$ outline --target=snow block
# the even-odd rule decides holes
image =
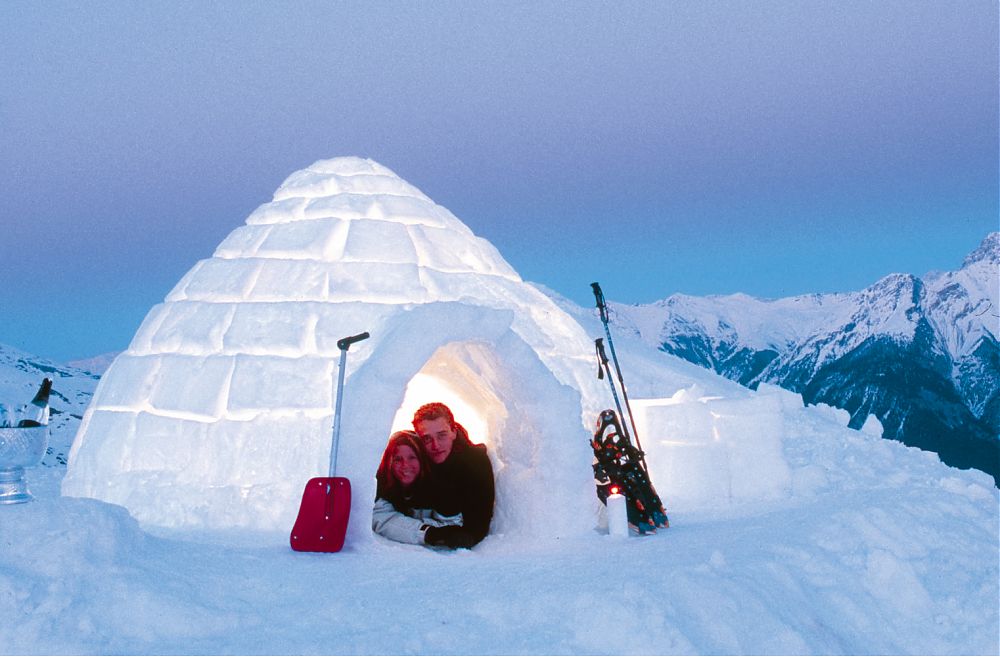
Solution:
[[[736,506],[786,497],[791,491],[791,473],[783,453],[784,427],[780,400],[774,396],[752,396],[736,399],[700,398],[697,390],[682,391],[671,398],[632,400],[632,406],[653,482],[668,508],[688,508]]]
[[[138,356],[125,353],[118,356],[112,365],[102,378],[94,397],[100,394],[103,408],[121,410],[140,410],[148,405],[154,391],[155,380],[162,361],[161,356]]]
[[[254,302],[313,301],[327,301],[328,279],[327,266],[299,260],[266,259],[261,261],[256,280],[246,294],[246,300]]]
[[[850,419],[850,413],[846,410],[834,407],[824,403],[817,403],[813,407],[817,413],[833,422],[845,427],[848,426]]]
[[[743,400],[715,400],[707,404],[713,419],[713,430],[718,439],[726,445],[730,483],[730,493],[733,503],[739,503],[786,498],[791,491],[791,473],[783,454],[784,422],[780,401],[773,397],[753,397]]]
[[[143,412],[137,415],[135,422],[136,434],[143,438],[128,442],[122,457],[125,472],[158,472],[165,469],[175,472],[183,472],[204,467],[208,455],[203,448],[206,435],[206,423],[164,416],[153,413]]]
[[[332,414],[313,415],[303,412],[295,412],[279,416],[259,416],[247,421],[223,420],[217,425],[218,434],[228,439],[215,445],[216,455],[225,467],[204,474],[204,484],[239,486],[275,471],[290,472],[289,491],[300,494],[301,488],[310,477],[328,475],[332,429]]]
[[[303,212],[308,203],[308,199],[298,198],[286,198],[270,202],[260,206],[248,217],[246,224],[250,226],[257,225],[266,225],[300,220],[303,216]]]
[[[305,355],[315,343],[314,327],[316,322],[316,314],[311,303],[282,302],[241,304],[235,308],[229,327],[223,339],[223,352],[257,355],[275,355],[295,358]]]
[[[669,511],[677,506],[693,506],[708,500],[710,505],[721,505],[729,496],[728,476],[725,466],[725,446],[713,436],[712,418],[706,406],[696,400],[680,401],[673,399],[632,399],[631,404],[652,481]]]
[[[418,256],[418,261],[421,266],[445,272],[472,272],[491,273],[512,278],[518,277],[510,268],[497,266],[503,261],[480,240],[470,240],[469,236],[452,229],[416,225],[409,227],[409,232]]]
[[[334,196],[310,199],[304,209],[304,218],[309,219],[337,218],[345,220],[390,220],[403,225],[422,225],[468,231],[458,220],[428,199],[405,196],[396,196],[381,194],[366,195],[356,194],[342,194]]]
[[[375,173],[333,174],[312,167],[292,174],[275,193],[274,198],[277,201],[295,197],[310,198],[343,194],[388,194],[421,198],[426,198],[419,190],[392,174]]]
[[[156,331],[169,311],[171,303],[162,303],[154,306],[150,309],[130,343],[128,351],[134,354],[147,354],[151,353],[151,341]]]
[[[209,303],[194,301],[179,301],[163,308],[158,311],[161,316],[155,330],[149,339],[147,350],[151,353],[174,353],[196,355],[202,355],[219,352],[222,346],[223,336],[229,327],[235,306],[230,303]]]
[[[429,268],[421,268],[419,276],[420,285],[424,288],[429,299],[435,301],[460,301],[472,298],[489,307],[501,307],[510,300],[499,286],[497,281],[488,280],[483,274],[460,272],[444,272]]]
[[[129,438],[135,434],[135,426],[138,413],[134,411],[119,411],[95,409],[92,405],[85,414],[76,438],[69,454],[70,462],[79,463],[79,467],[67,472],[62,485],[78,491],[77,496],[100,497],[106,492],[103,486],[107,472],[119,472],[125,469],[123,457]]]
[[[880,420],[874,415],[870,414],[867,418],[861,429],[862,432],[875,437],[881,438],[884,432],[884,428]]]
[[[332,404],[332,387],[331,382],[335,380],[334,365],[329,359],[314,357],[288,358],[276,356],[259,356],[237,355],[235,361],[228,398],[228,412],[230,416],[245,417],[249,414],[285,410],[321,410],[330,408]]]
[[[253,257],[257,255],[260,245],[268,236],[271,230],[271,226],[265,225],[244,225],[232,231],[217,248],[212,257],[227,259]]]
[[[354,302],[365,301],[373,303],[403,304],[417,302],[426,302],[431,300],[425,288],[422,284],[418,268],[415,264],[364,262],[342,263],[328,264],[328,280],[327,299],[331,302]]]
[[[213,259],[200,262],[188,278],[184,288],[175,290],[176,294],[181,295],[186,299],[212,302],[227,301],[242,301],[255,282],[260,264],[258,259]]]
[[[230,386],[235,362],[234,357],[205,357],[175,356],[168,358],[162,358],[156,374],[155,385],[149,399],[149,406],[157,412],[191,416],[203,421],[210,421],[222,417],[225,409],[225,395]]]
[[[369,220],[349,222],[349,229],[341,260],[345,262],[367,262],[416,264],[417,260],[416,251],[406,226],[392,221]]]
[[[256,251],[257,256],[267,258],[284,258],[298,260],[308,259],[313,260],[337,259],[342,251],[344,242],[348,229],[349,222],[325,220],[305,220],[295,222],[272,225],[266,236],[260,243]]]

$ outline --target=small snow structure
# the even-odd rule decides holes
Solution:
[[[518,275],[489,242],[475,236],[461,221],[388,169],[370,160],[349,157],[320,161],[290,176],[274,195],[221,243],[212,257],[198,262],[147,316],[125,353],[119,355],[102,379],[75,439],[62,489],[65,495],[96,498],[124,506],[143,524],[168,528],[290,530],[306,480],[328,474],[339,338],[368,330],[372,338],[352,348],[347,368],[337,475],[350,478],[354,491],[348,544],[374,541],[370,528],[375,470],[390,431],[405,426],[417,404],[438,400],[449,403],[473,439],[488,444],[498,483],[493,534],[563,535],[594,530],[596,499],[591,478],[589,436],[598,411],[609,403],[595,376],[592,341],[576,321]]]

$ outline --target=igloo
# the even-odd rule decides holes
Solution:
[[[598,411],[607,406],[607,392],[595,378],[592,340],[573,319],[520,277],[488,242],[475,236],[460,220],[385,167],[364,158],[338,158],[318,162],[294,174],[218,246],[212,257],[196,263],[161,303],[151,309],[131,343],[104,375],[74,441],[62,490],[65,495],[91,497],[122,505],[145,525],[172,528],[290,530],[306,480],[327,474],[340,338],[368,330],[371,338],[352,347],[347,362],[337,475],[350,478],[354,491],[348,542],[369,541],[375,470],[389,432],[405,425],[417,404],[438,399],[450,404],[475,441],[488,444],[498,484],[494,534],[564,534],[593,530],[596,504],[590,469],[589,433]]]

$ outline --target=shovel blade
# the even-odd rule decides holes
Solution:
[[[315,552],[339,552],[343,546],[350,512],[351,498],[350,481],[345,477],[317,477],[309,480],[304,489],[298,515],[290,535],[291,548],[296,551]]]

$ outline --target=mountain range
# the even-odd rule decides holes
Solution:
[[[823,403],[850,411],[852,428],[860,428],[871,413],[883,423],[884,437],[938,453],[944,462],[955,467],[981,469],[1000,481],[1000,373],[998,278],[1000,267],[1000,233],[993,232],[953,271],[928,273],[922,277],[892,273],[860,292],[808,295],[769,300],[741,294],[701,297],[678,294],[646,306],[608,302],[612,325],[662,350],[717,372],[753,389],[764,381],[800,393],[807,404]]]

